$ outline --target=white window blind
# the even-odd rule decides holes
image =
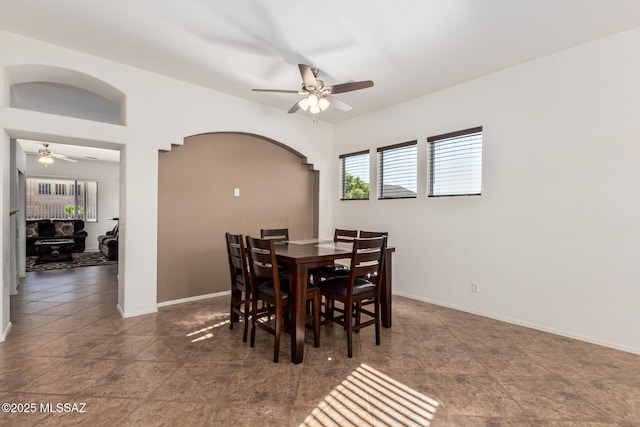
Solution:
[[[429,197],[465,195],[481,195],[482,159],[482,126],[470,129],[464,130],[427,138],[430,147],[429,162]]]
[[[81,219],[87,222],[97,222],[97,182],[69,179],[30,177],[27,180],[27,188],[26,211],[27,219]]]
[[[384,199],[409,198],[416,198],[417,194],[417,141],[411,141],[409,142],[378,148],[378,199]]]
[[[340,162],[340,196],[341,200],[365,200],[369,199],[369,189],[370,177],[369,173],[370,169],[369,150],[359,152],[341,155],[339,156]]]

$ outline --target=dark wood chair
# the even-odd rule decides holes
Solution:
[[[282,229],[261,229],[260,231],[262,239],[271,239],[277,241],[282,241],[289,240],[289,232],[287,227]]]
[[[314,268],[309,270],[309,274],[313,283],[317,284],[321,281],[336,276],[346,276],[349,272],[349,266],[339,260],[332,265]],[[334,242],[352,243],[354,239],[358,237],[358,231],[356,230],[334,229]]]
[[[247,251],[249,255],[249,266],[251,281],[252,297],[252,324],[250,345],[254,348],[256,327],[259,327],[275,335],[274,348],[274,362],[278,362],[280,343],[280,338],[285,318],[288,314],[289,302],[289,286],[288,279],[282,278],[278,272],[274,247],[274,241],[270,239],[257,239],[249,237],[245,238],[247,242]],[[321,298],[319,289],[314,286],[307,286],[307,301],[312,301],[312,312],[314,340],[314,346],[319,347],[320,323],[320,308]],[[266,322],[261,322],[260,319],[266,318],[270,320],[274,315],[274,323],[273,327]],[[265,303],[262,308],[258,309],[258,300]]]
[[[251,291],[250,276],[248,267],[247,256],[242,235],[227,233],[225,234],[227,247],[230,272],[231,282],[230,321],[230,329],[233,329],[234,323],[242,319],[244,323],[243,342],[247,341],[248,326],[251,309]]]
[[[354,240],[349,276],[335,277],[324,281],[321,288],[321,294],[325,296],[327,300],[325,316],[329,320],[344,326],[347,332],[347,341],[348,357],[352,357],[352,334],[367,326],[374,325],[375,329],[376,344],[380,345],[380,290],[379,281],[386,243],[386,237],[356,239]],[[366,300],[373,303],[373,311],[366,309],[361,302]],[[361,314],[371,316],[370,320],[363,322],[359,321]],[[344,309],[340,310],[334,306],[336,300],[343,303]],[[334,311],[342,312],[340,316],[334,318]]]

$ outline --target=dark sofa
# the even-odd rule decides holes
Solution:
[[[102,254],[106,256],[111,260],[118,260],[118,225],[117,223],[113,230],[107,231],[105,235],[98,236],[99,249]]]
[[[62,220],[41,219],[37,220],[26,220],[26,256],[32,256],[37,255],[34,245],[36,241],[40,240],[61,239],[74,239],[74,247],[73,252],[84,252],[86,239],[88,234],[84,227],[84,221],[77,219]]]

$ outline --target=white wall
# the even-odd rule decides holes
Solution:
[[[1,210],[0,219],[0,233],[2,237],[0,244],[0,260],[1,264],[0,273],[1,286],[0,303],[0,308],[2,311],[0,314],[0,341],[4,341],[11,327],[9,313],[11,284],[10,275],[11,269],[10,265],[11,255],[11,249],[10,228],[11,220],[9,214],[10,208],[10,139],[6,132],[0,130],[0,187],[2,190],[0,193],[0,206]]]
[[[36,176],[98,181],[98,222],[94,223],[85,222],[85,229],[88,234],[86,241],[86,250],[98,250],[98,244],[97,237],[112,229],[116,222],[108,219],[119,216],[119,164],[115,162],[107,162],[87,160],[79,160],[77,164],[55,159],[53,164],[46,166],[37,161],[38,157],[29,155],[27,159],[27,178]]]
[[[320,174],[320,205],[325,207],[320,214],[320,234],[331,234],[331,218],[332,126],[251,102],[113,62],[6,32],[0,32],[0,98],[3,102],[0,114],[0,135],[29,139],[46,139],[50,141],[119,149],[121,153],[120,170],[120,189],[119,308],[125,317],[156,311],[157,244],[157,154],[159,149],[170,150],[172,144],[181,144],[184,137],[200,133],[235,131],[257,134],[283,143],[306,156]],[[33,64],[66,68],[97,78],[120,90],[126,97],[126,127],[15,109],[8,107],[6,92],[11,80],[11,72],[26,64]],[[0,160],[0,174],[8,168],[8,160],[3,156]],[[4,284],[8,260],[0,266]],[[8,188],[0,177],[3,197]],[[9,323],[4,309],[3,327]],[[9,139],[0,141],[4,151]],[[4,219],[8,205],[0,212]],[[3,246],[7,242],[3,232]],[[3,303],[8,302],[3,293]]]
[[[337,227],[389,230],[391,244],[397,247],[394,262],[394,289],[396,293],[634,352],[640,354],[640,285],[640,200],[636,186],[640,181],[640,119],[640,56],[634,54],[640,44],[640,28],[578,47],[337,125],[335,160],[339,154],[370,148],[374,156],[376,147],[415,139],[419,139],[419,196],[416,200],[339,202],[334,192],[334,222]],[[482,125],[484,130],[482,195],[478,197],[426,198],[426,137]],[[480,283],[480,294],[469,291],[472,280]],[[334,163],[334,178],[338,176],[337,159]]]

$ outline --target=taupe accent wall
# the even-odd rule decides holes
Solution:
[[[185,139],[184,145],[159,154],[158,203],[158,303],[229,290],[229,273],[224,235],[226,231],[259,237],[260,228],[289,228],[291,239],[301,239],[318,237],[318,172],[313,170],[302,156],[273,141],[253,135],[233,133],[214,133],[194,136]],[[233,193],[237,187],[240,193],[238,198]]]

